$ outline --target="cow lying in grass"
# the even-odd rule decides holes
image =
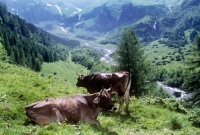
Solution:
[[[94,124],[99,124],[99,122],[97,119],[97,117],[101,109],[108,110],[112,111],[117,109],[111,99],[110,95],[106,89],[102,89],[101,91],[93,94],[82,94],[60,98],[48,98],[43,101],[33,103],[25,107],[27,117],[32,121],[36,123],[36,124],[45,125],[49,124],[51,122],[58,122],[59,125],[63,122],[71,123],[75,123],[79,121],[80,120],[87,123]]]

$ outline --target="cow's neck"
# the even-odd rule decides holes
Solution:
[[[92,109],[96,110],[98,107],[99,109],[98,104],[96,104],[93,102],[95,98],[99,96],[99,95],[95,93],[96,94],[85,95],[84,97],[86,100],[88,104]]]

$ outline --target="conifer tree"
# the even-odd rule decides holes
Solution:
[[[1,42],[2,42],[2,38],[0,36],[0,61],[7,62],[8,62],[8,57],[6,49],[4,47]]]
[[[197,35],[194,40],[193,45],[191,57],[188,59],[187,63],[189,66],[190,71],[189,73],[187,72],[186,76],[185,83],[184,85],[187,92],[192,94],[191,98],[190,99],[192,104],[194,104],[198,103],[200,105],[199,103],[200,99],[200,68],[199,70],[200,66],[200,35]]]
[[[114,68],[115,71],[128,71],[132,76],[132,80],[130,94],[139,97],[144,94],[147,94],[147,89],[144,87],[148,84],[146,83],[150,74],[151,70],[150,62],[148,61],[143,49],[137,38],[137,37],[133,29],[129,28],[125,28],[122,33],[121,38],[121,39],[117,48],[116,53],[115,62],[116,60],[117,64]]]

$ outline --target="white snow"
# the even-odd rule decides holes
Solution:
[[[57,5],[54,6],[58,9],[58,10],[61,16],[62,16],[62,12],[59,6]]]
[[[75,8],[79,11],[73,12],[75,14],[82,11],[83,10],[77,7]]]
[[[79,12],[83,10],[81,9],[76,7],[76,8],[78,11]]]
[[[57,26],[62,30],[60,31],[67,32],[68,32],[69,28],[65,28],[60,26]]]
[[[50,6],[54,6],[50,4],[46,4],[46,5],[52,7]]]
[[[48,3],[49,4],[45,4],[50,7],[55,6],[60,14],[62,17],[62,14],[63,16],[62,11],[58,5],[52,5]]]

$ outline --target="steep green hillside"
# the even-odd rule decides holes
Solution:
[[[107,134],[132,135],[132,134],[137,135],[145,134],[148,135],[161,135],[159,134],[166,135],[173,134],[180,135],[184,134],[191,135],[196,135],[200,134],[198,117],[195,113],[195,111],[188,111],[187,115],[184,108],[174,99],[146,98],[136,99],[132,96],[130,103],[130,110],[129,115],[123,112],[120,114],[116,112],[101,112],[98,118],[102,126],[93,125],[89,125],[81,122],[78,123],[76,127],[72,126],[73,125],[63,123],[63,125],[59,126],[55,123],[51,124],[47,126],[40,126],[30,123],[25,114],[24,107],[29,104],[38,100],[42,100],[46,97],[58,97],[75,94],[76,93],[84,93],[83,89],[76,89],[70,82],[75,80],[72,78],[68,78],[73,80],[65,82],[61,77],[59,73],[50,77],[46,76],[46,75],[42,77],[40,73],[36,73],[30,70],[25,68],[4,63],[0,62],[0,72],[1,76],[0,81],[0,134],[7,135],[19,135],[23,134],[44,135],[48,135],[57,134],[61,135],[72,134],[95,135]]]
[[[67,82],[61,79],[59,80],[54,77],[55,76],[49,77],[41,77],[40,74],[34,72],[28,69],[22,67],[16,66],[10,64],[2,63],[0,61],[0,72],[1,76],[0,81],[0,134],[12,135],[15,134],[23,134],[26,132],[33,132],[32,129],[33,131],[35,127],[33,124],[31,129],[28,128],[30,128],[27,124],[25,115],[24,108],[26,105],[39,100],[43,100],[46,97],[58,97],[72,94],[73,93],[79,93],[81,92],[76,89]],[[41,130],[42,126],[37,128]]]
[[[41,66],[43,62],[52,62],[60,60],[64,60],[67,59],[68,55],[69,48],[72,48],[79,45],[79,42],[77,41],[70,40],[61,38],[46,32],[38,28],[34,25],[30,23],[28,23],[24,20],[20,18],[16,15],[14,15],[9,12],[8,12],[7,8],[4,4],[0,2],[0,37],[0,41],[6,50],[9,57],[10,63],[18,64],[24,66],[24,67],[28,67],[36,71],[40,71],[41,70]]]
[[[56,78],[59,79],[64,80],[70,84],[75,87],[75,86],[77,79],[78,76],[77,76],[76,72],[80,74],[88,74],[89,72],[86,68],[78,64],[76,64],[72,62],[71,62],[57,61],[59,62],[49,63],[44,63],[42,67],[41,74],[42,74],[47,77],[51,75],[52,76],[58,77]]]

